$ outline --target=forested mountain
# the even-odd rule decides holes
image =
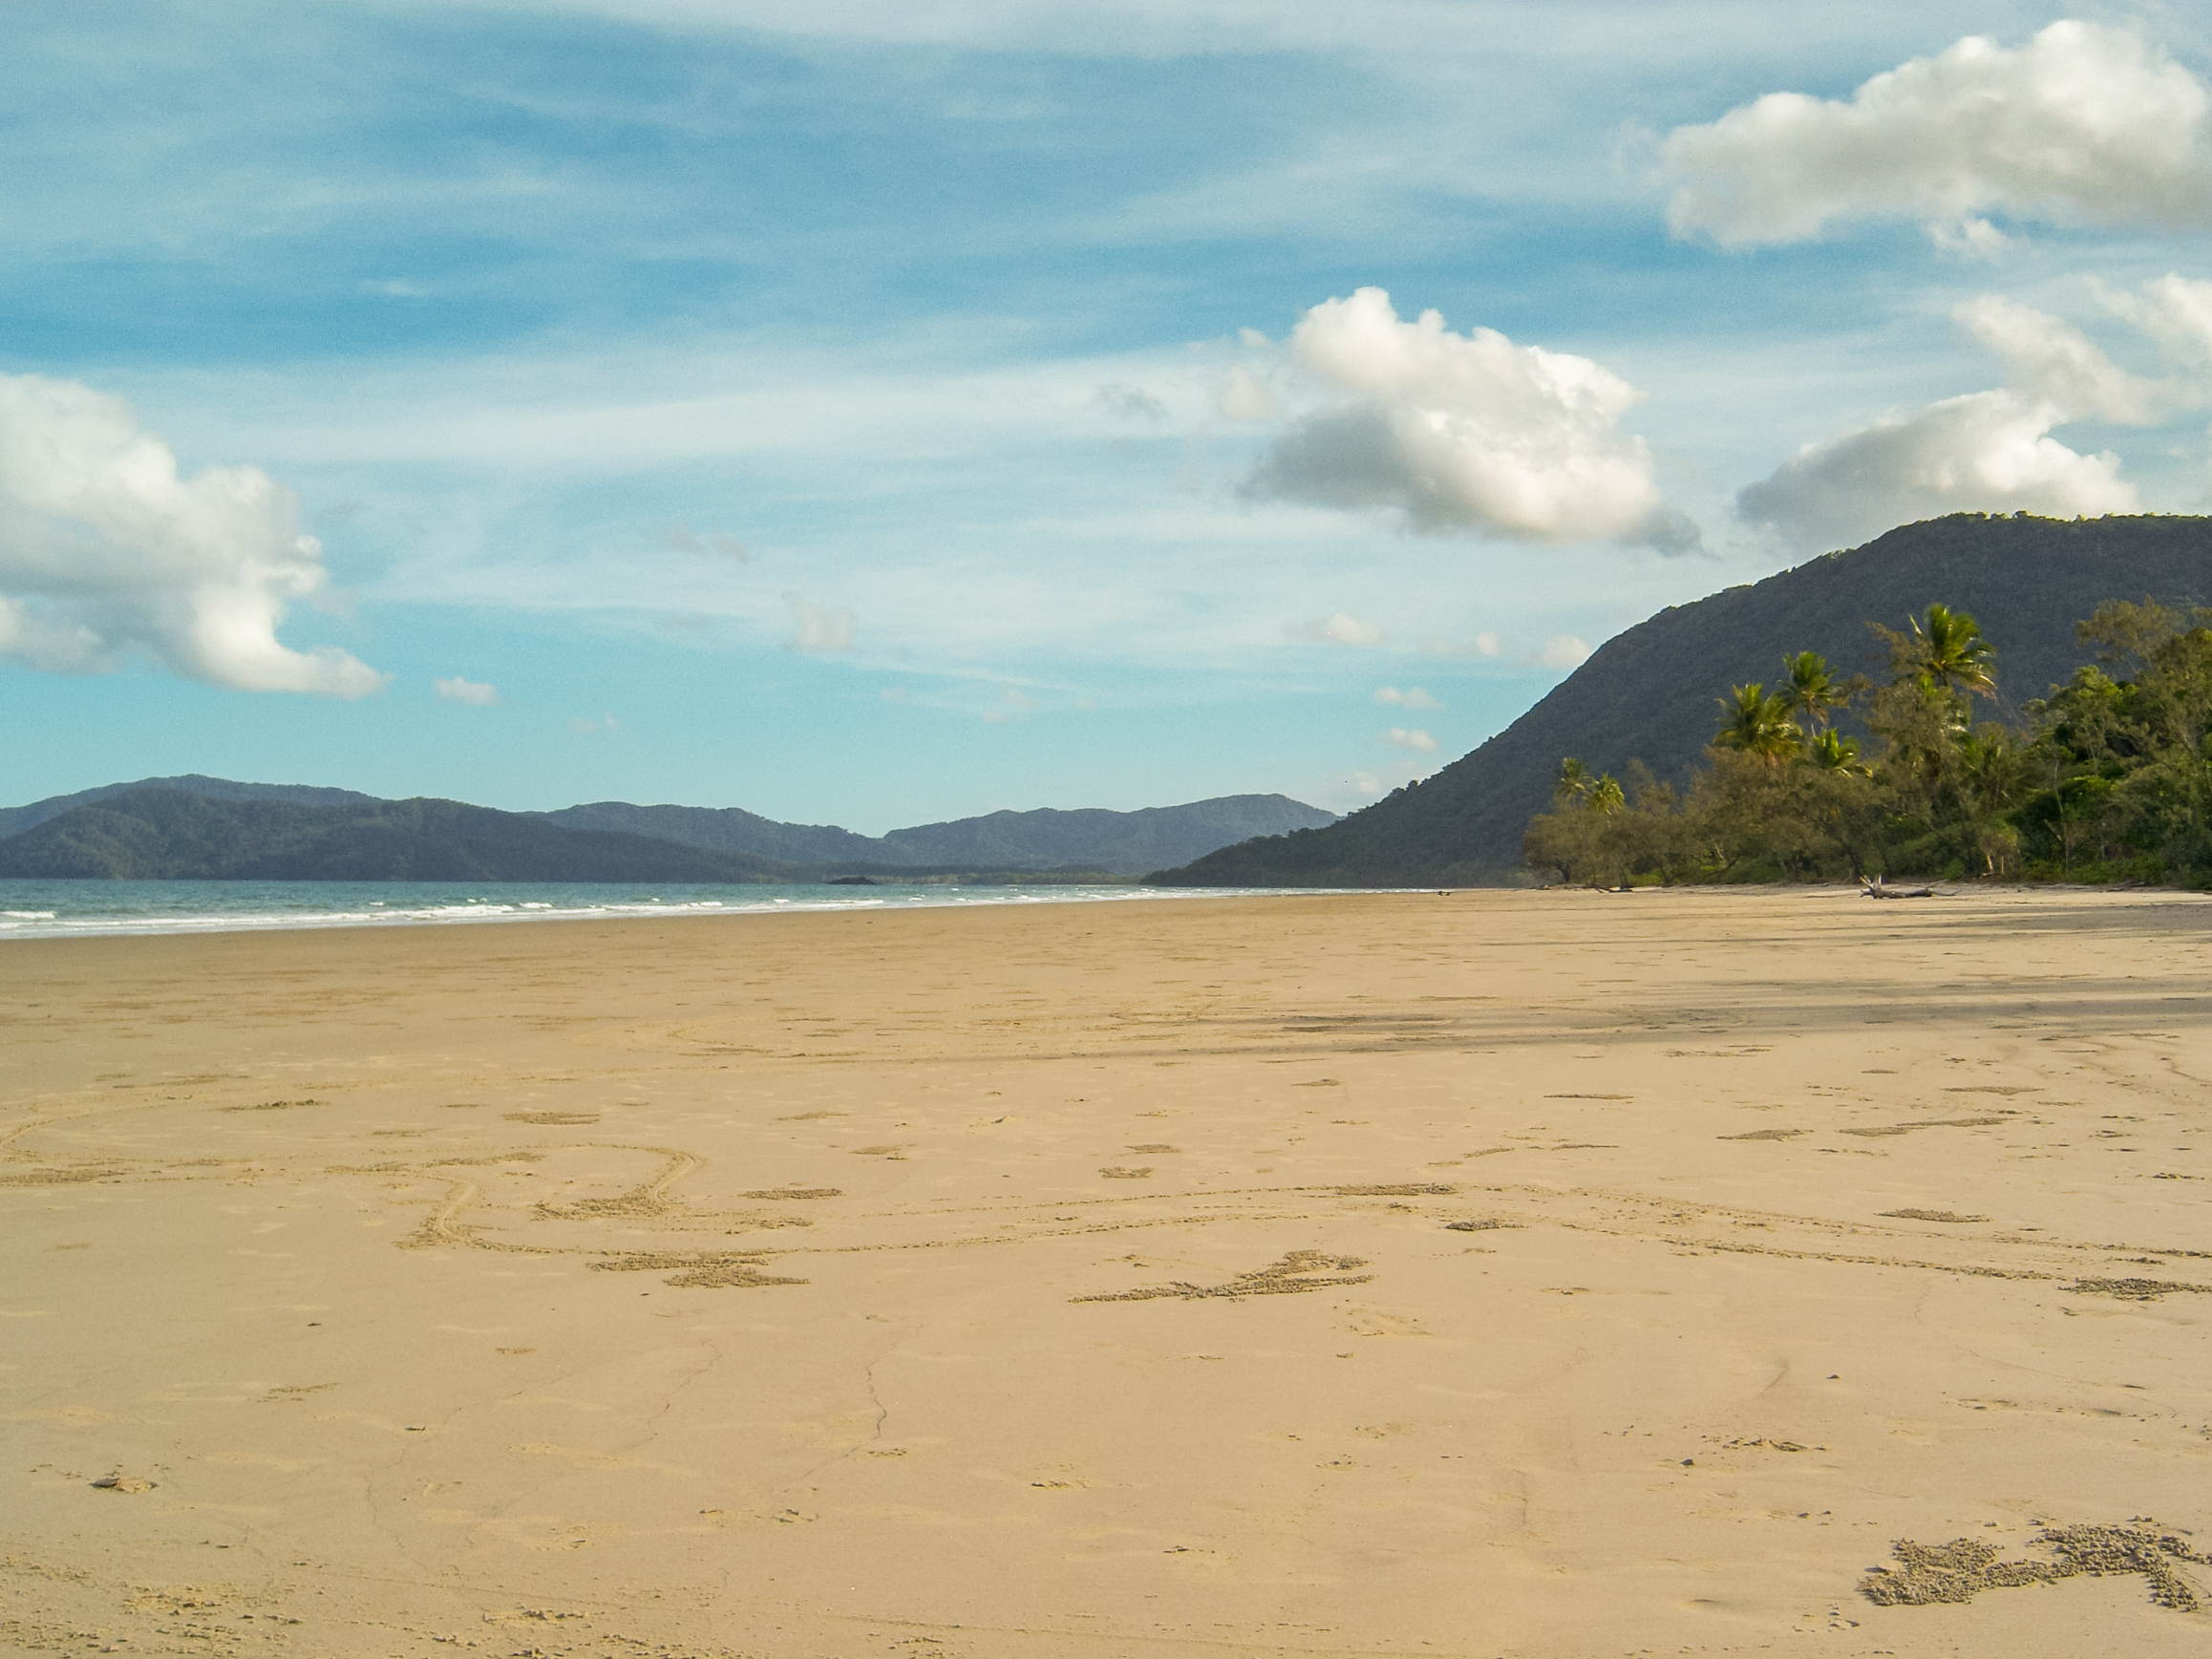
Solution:
[[[1818,650],[1842,674],[1882,671],[1886,650],[1869,622],[1900,627],[1936,602],[1971,613],[1996,649],[1997,710],[2008,714],[2066,680],[2084,656],[2073,629],[2106,600],[2151,598],[2185,610],[2212,600],[2212,518],[2147,516],[2074,521],[1959,515],[1899,528],[1860,548],[1826,555],[1776,576],[1667,610],[1609,640],[1568,679],[1499,735],[1437,774],[1327,828],[1231,846],[1153,880],[1178,885],[1417,885],[1517,879],[1521,870],[1521,840],[1532,816],[1545,808],[1563,757],[1577,756],[1594,773],[1623,773],[1639,758],[1664,779],[1682,780],[1699,761],[1731,685],[1779,680],[1784,652]]]
[[[1278,795],[1245,795],[1126,813],[1102,809],[1004,811],[968,819],[892,830],[881,838],[863,837],[838,827],[781,824],[741,810],[603,802],[537,815],[566,827],[621,830],[700,846],[755,853],[791,861],[915,867],[978,867],[1001,870],[1077,868],[1136,874],[1194,859],[1239,840],[1331,823],[1334,815]]]
[[[274,800],[308,805],[365,804],[378,798],[345,789],[304,785],[247,783],[197,775],[184,775],[104,785],[15,807],[0,808],[0,840],[22,833],[74,809],[137,790],[157,789],[179,791],[211,798],[232,800]]]
[[[786,824],[740,809],[599,802],[542,813],[503,814],[453,802],[434,803],[442,809],[489,814],[471,834],[486,833],[496,819],[526,820],[561,830],[625,836],[740,857],[748,862],[713,868],[760,870],[780,864],[794,867],[776,877],[669,874],[666,858],[646,861],[640,880],[819,880],[826,873],[1074,871],[1135,874],[1194,859],[1241,840],[1331,823],[1333,815],[1277,795],[1252,795],[1126,812],[1103,810],[1001,812],[966,819],[914,826],[873,839],[834,826]],[[249,783],[190,775],[102,786],[0,811],[0,844],[72,813],[141,791],[169,792],[217,801],[257,801],[324,807],[414,806],[343,789]],[[84,819],[48,848],[69,843],[99,864],[115,857],[135,867],[146,858],[162,862],[142,834],[113,827],[82,841],[95,819]],[[511,826],[497,835],[499,867],[549,856],[557,841],[532,840]],[[445,851],[398,854],[395,842],[386,850],[402,861],[419,856],[450,868],[460,855],[447,834],[460,820],[431,814],[421,824]],[[276,819],[206,818],[206,834],[225,820],[257,837],[290,837]],[[160,819],[192,837],[182,808],[163,808]],[[257,840],[238,859],[275,857],[277,843]],[[400,819],[372,811],[349,821],[393,827]],[[212,842],[181,857],[198,866],[218,856]],[[629,880],[626,877],[556,874],[531,880]],[[105,852],[83,851],[112,836],[123,838]],[[477,871],[457,879],[498,879]],[[588,867],[608,867],[593,854]]]
[[[689,847],[647,837],[563,828],[531,817],[430,798],[314,807],[279,800],[235,800],[167,789],[135,789],[69,810],[0,843],[0,878],[100,878],[125,880],[508,881],[748,883],[816,879],[756,856]]]

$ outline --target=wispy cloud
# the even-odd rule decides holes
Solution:
[[[843,652],[853,649],[855,616],[849,608],[832,606],[819,606],[795,596],[786,596],[794,630],[787,644],[793,650],[804,652]]]
[[[1423,753],[1435,753],[1438,746],[1436,739],[1425,730],[1393,727],[1384,734],[1385,740],[1394,747]]]
[[[1374,691],[1372,700],[1377,704],[1401,707],[1417,711],[1441,710],[1445,705],[1419,687],[1413,687],[1402,691],[1395,687],[1386,686]]]
[[[704,533],[695,532],[688,521],[679,519],[657,531],[656,540],[662,547],[676,552],[717,555],[742,564],[748,562],[751,556],[749,549],[735,538],[720,531],[711,529]]]
[[[1314,622],[1286,625],[1283,629],[1284,637],[1295,643],[1320,644],[1332,643],[1358,649],[1377,649],[1387,642],[1387,632],[1378,625],[1340,610],[1326,618]]]
[[[472,682],[460,676],[435,680],[435,689],[439,699],[476,707],[488,707],[496,705],[499,700],[496,687],[490,683]]]

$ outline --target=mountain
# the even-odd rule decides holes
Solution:
[[[243,783],[195,774],[101,786],[12,808],[0,808],[0,840],[18,835],[69,811],[136,790],[161,789],[180,791],[212,798],[234,800],[273,800],[310,805],[368,804],[378,798],[344,789],[303,785]]]
[[[175,789],[131,789],[64,812],[0,843],[0,878],[54,878],[368,881],[543,881],[629,883],[757,883],[811,879],[775,861],[619,833],[567,829],[529,817],[432,798],[323,806],[270,799],[226,799]]]
[[[1326,828],[1245,842],[1151,878],[1163,884],[1397,886],[1513,880],[1521,873],[1521,841],[1530,817],[1546,807],[1560,760],[1572,755],[1595,772],[1621,772],[1639,758],[1662,777],[1680,781],[1698,762],[1716,727],[1716,701],[1735,683],[1778,681],[1785,653],[1817,649],[1841,672],[1883,673],[1887,651],[1867,622],[1902,628],[1934,601],[1971,612],[1997,651],[1998,712],[2011,716],[2094,655],[2074,641],[2073,627],[2106,600],[2154,598],[2180,608],[2212,599],[2212,518],[2146,516],[2076,521],[1959,515],[1898,528],[1870,542],[1661,613],[1606,642],[1577,671],[1503,732],[1442,771]]]
[[[881,841],[839,827],[783,823],[740,809],[664,805],[642,806],[621,801],[604,801],[525,815],[570,829],[629,833],[696,847],[757,855],[798,863],[861,862],[891,863]]]
[[[1124,813],[1101,809],[1002,811],[975,818],[894,830],[881,838],[867,838],[835,827],[782,824],[740,810],[600,802],[534,816],[566,827],[625,831],[697,846],[753,853],[796,862],[900,867],[985,868],[998,871],[1075,868],[1134,874],[1193,860],[1237,841],[1329,824],[1334,816],[1279,795],[1246,795]]]

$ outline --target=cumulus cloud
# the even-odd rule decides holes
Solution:
[[[2149,425],[2160,419],[2171,390],[2123,371],[2074,325],[1997,295],[1983,295],[1957,308],[1955,317],[2005,365],[2008,385],[2074,416],[2093,415],[2119,424]]]
[[[1400,707],[1419,711],[1440,710],[1445,706],[1422,689],[1415,686],[1400,691],[1399,688],[1386,686],[1373,692],[1373,701],[1378,704]]]
[[[300,652],[282,644],[275,633],[292,603],[313,597],[329,584],[320,542],[301,532],[296,498],[252,466],[209,467],[184,479],[166,441],[142,427],[128,404],[74,382],[0,373],[0,656],[60,671],[106,671],[132,650],[143,651],[179,675],[239,691],[305,692],[353,700],[380,690],[388,678],[335,647]]]
[[[478,707],[494,706],[498,701],[496,687],[490,684],[475,682],[457,676],[452,678],[438,679],[434,682],[436,693],[440,699]]]
[[[750,550],[735,538],[717,530],[710,530],[703,534],[694,531],[688,521],[678,520],[660,529],[656,539],[661,546],[671,551],[699,554],[713,554],[741,563],[750,561]]]
[[[1325,619],[1304,624],[1285,625],[1285,637],[1298,643],[1334,643],[1359,649],[1375,649],[1386,643],[1387,634],[1379,625],[1360,619],[1341,610]]]
[[[793,619],[794,632],[789,642],[790,649],[810,652],[842,651],[852,649],[855,621],[854,613],[846,607],[815,605],[791,594],[785,598]]]
[[[1680,181],[1668,213],[1676,235],[1705,234],[1725,247],[1795,242],[1813,237],[1833,221],[1880,216],[1920,218],[1964,251],[1996,252],[2003,235],[1979,216],[1987,212],[2059,223],[2202,224],[2212,216],[2212,145],[2207,145],[2207,93],[2195,76],[2125,29],[2062,20],[2012,51],[1978,35],[1869,79],[1847,100],[1823,100],[1794,93],[1772,93],[1708,124],[1676,128],[1662,147],[1664,169]]]
[[[1644,394],[1587,358],[1518,345],[1492,329],[1454,334],[1433,309],[1409,322],[1399,319],[1385,289],[1367,287],[1311,308],[1291,333],[1293,363],[1336,400],[1298,420],[1279,436],[1244,486],[1248,496],[1334,507],[1395,509],[1421,533],[1470,531],[1551,543],[1594,539],[1646,542],[1670,551],[1695,544],[1695,528],[1664,505],[1645,441],[1618,431],[1619,420]]]
[[[1592,655],[1592,648],[1580,638],[1570,634],[1560,634],[1549,638],[1537,654],[1537,661],[1544,668],[1555,670],[1570,670],[1578,667]]]
[[[1433,753],[1438,748],[1436,740],[1427,731],[1393,727],[1384,734],[1385,738],[1392,746],[1424,753]]]
[[[1739,515],[1804,544],[1851,545],[1903,522],[1964,510],[2026,511],[2056,517],[2140,511],[2135,487],[2119,477],[2116,456],[2079,454],[2048,436],[2064,413],[2050,402],[2007,389],[1945,399],[1909,415],[1892,416],[1807,446],[1769,477],[1738,493]]]

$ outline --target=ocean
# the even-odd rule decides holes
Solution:
[[[0,939],[224,932],[349,926],[468,925],[538,921],[679,916],[704,917],[792,911],[876,910],[1158,900],[1193,895],[1189,889],[1154,889],[1122,884],[1030,886],[620,884],[548,883],[330,883],[326,882],[0,880]]]

